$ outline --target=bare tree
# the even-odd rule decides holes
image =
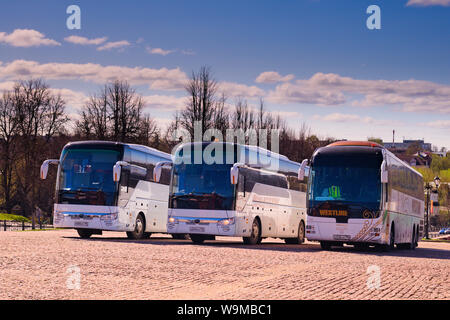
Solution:
[[[222,93],[221,97],[217,100],[216,105],[214,110],[213,121],[216,129],[218,129],[221,133],[224,138],[226,134],[226,130],[229,128],[230,124],[230,117],[228,111],[226,107],[226,99],[225,94]]]
[[[217,101],[216,92],[217,94],[217,82],[212,77],[210,68],[204,66],[200,68],[198,73],[193,72],[190,80],[185,89],[188,93],[189,99],[185,109],[180,113],[180,125],[193,136],[194,134],[194,122],[198,121],[201,123],[202,131],[202,136],[205,131],[214,127],[214,116],[216,115]]]
[[[136,93],[134,89],[125,81],[118,81],[108,84],[101,90],[100,94],[91,96],[89,100],[84,106],[81,112],[81,119],[76,123],[77,133],[87,138],[93,138],[101,140],[105,140],[110,139],[115,141],[128,142],[137,142],[139,138],[143,124],[141,121],[149,121],[146,118],[142,119],[142,113],[144,105],[142,96]]]
[[[155,121],[151,118],[149,114],[147,114],[142,117],[140,124],[138,138],[138,143],[158,148],[160,143],[159,139],[160,131]]]
[[[232,127],[235,129],[241,129],[245,131],[249,129],[254,129],[256,124],[255,113],[250,109],[246,100],[241,97],[238,97],[235,104],[235,111],[232,117]]]
[[[107,98],[104,90],[99,96],[91,96],[88,101],[83,108],[81,115],[81,120],[76,121],[76,127],[79,133],[87,138],[93,136],[97,139],[102,140],[106,140],[108,137],[108,126],[107,103]]]
[[[144,105],[142,97],[136,93],[134,89],[132,89],[126,81],[116,81],[105,88],[106,97],[108,109],[108,116],[112,123],[112,131],[111,136],[113,140],[125,142],[128,141],[132,141],[136,139],[139,133],[140,123],[142,110]]]
[[[0,153],[1,151],[0,160],[0,174],[3,203],[7,213],[11,213],[12,207],[13,206],[12,199],[14,195],[14,180],[13,173],[14,163],[16,159],[16,150],[17,144],[16,144],[18,121],[15,108],[13,108],[11,96],[10,92],[5,92],[0,99]]]
[[[34,208],[38,197],[39,190],[39,185],[38,181],[40,164],[47,155],[43,151],[54,135],[60,132],[68,119],[64,112],[65,104],[64,100],[59,96],[53,94],[46,83],[39,79],[33,79],[26,81],[17,83],[11,93],[11,106],[14,110],[18,122],[17,129],[17,133],[20,144],[17,154],[18,159],[15,162],[15,170],[17,173],[17,191],[20,202],[25,214],[33,217],[32,222],[34,227],[35,220],[34,219],[35,212]]]

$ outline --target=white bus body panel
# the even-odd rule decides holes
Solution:
[[[157,183],[140,180],[136,186],[129,200],[120,196],[126,192],[126,187],[120,187],[119,196],[118,206],[77,205],[73,204],[54,204],[54,226],[60,228],[80,228],[95,229],[109,231],[134,231],[136,218],[139,213],[144,214],[146,225],[145,232],[158,233],[167,233],[167,218],[169,186]],[[117,219],[107,220],[107,215],[117,213]]]
[[[395,230],[395,243],[406,243],[410,242],[414,228],[418,226],[423,222],[424,202],[393,189],[389,195],[389,201],[378,218],[370,219],[348,219],[348,223],[336,223],[335,218],[317,217],[309,216],[306,234],[307,240],[318,241],[366,242],[378,244],[387,244],[389,240],[390,227],[394,222]]]
[[[245,197],[238,194],[237,198],[236,211],[218,210],[176,209],[169,209],[169,216],[177,220],[173,224],[168,220],[168,233],[186,233],[225,236],[248,237],[251,235],[251,227],[254,219],[257,217],[261,220],[262,233],[262,237],[294,238],[298,236],[298,229],[301,219],[306,226],[306,193],[267,185],[256,182],[251,192],[247,192]],[[223,226],[219,223],[219,219],[234,218],[235,220],[234,224]]]

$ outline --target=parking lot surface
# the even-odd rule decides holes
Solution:
[[[194,245],[188,240],[174,240],[166,235],[154,235],[148,240],[136,241],[128,240],[124,233],[106,233],[88,240],[80,239],[74,230],[0,232],[0,299],[327,299],[450,299],[450,244],[421,242],[416,250],[395,250],[391,252],[380,252],[374,249],[359,251],[350,246],[323,252],[317,243],[308,242],[302,245],[286,245],[279,239],[267,239],[259,246],[243,245],[240,238],[220,238],[216,241],[207,241],[202,245]]]

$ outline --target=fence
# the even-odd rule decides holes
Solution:
[[[0,220],[0,231],[18,231],[22,230],[32,229],[32,224],[28,222],[22,222],[6,220]],[[38,224],[38,223],[34,225],[36,229],[49,229],[54,228],[53,225],[47,224]]]

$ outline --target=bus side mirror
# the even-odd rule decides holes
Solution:
[[[308,160],[306,159],[305,158],[302,162],[298,172],[298,180],[303,181],[306,174],[306,169],[308,164]]]
[[[59,160],[56,160],[52,159],[50,160],[45,160],[42,164],[40,170],[40,177],[43,181],[44,180],[47,178],[48,170],[50,164],[59,164]]]
[[[239,171],[239,167],[236,163],[230,170],[230,175],[231,183],[232,185],[236,185],[238,182]]]
[[[388,183],[388,175],[387,164],[385,160],[383,160],[381,167],[381,183]]]
[[[162,170],[164,166],[172,166],[172,162],[158,162],[154,168],[153,171],[153,180],[158,183],[159,183],[161,178]]]
[[[122,166],[120,164],[116,163],[113,167],[113,181],[115,182],[119,182],[120,180],[121,174],[121,170]]]

